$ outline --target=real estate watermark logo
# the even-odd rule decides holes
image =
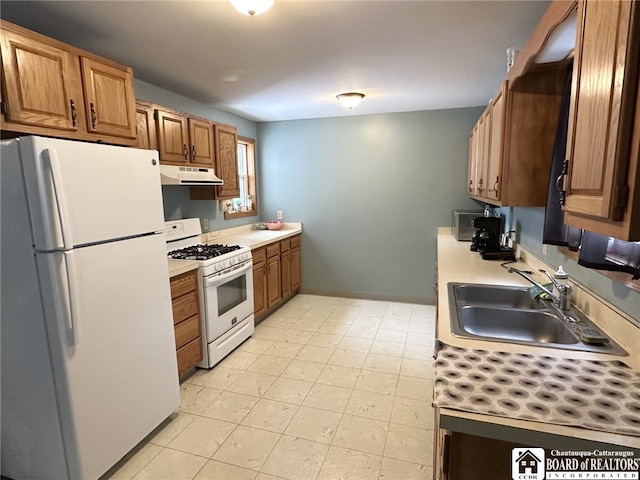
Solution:
[[[541,448],[514,448],[512,451],[512,480],[545,480],[545,450]]]

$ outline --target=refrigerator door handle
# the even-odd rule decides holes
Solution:
[[[63,252],[65,261],[67,297],[69,300],[68,316],[66,325],[69,336],[69,338],[73,345],[78,345],[80,337],[79,332],[79,324],[78,319],[80,316],[80,301],[78,293],[77,271],[75,267],[75,258],[73,250]]]
[[[43,155],[47,162],[51,171],[53,188],[55,195],[58,219],[59,219],[64,250],[69,250],[73,248],[73,242],[71,236],[71,230],[69,222],[69,218],[67,204],[57,154],[54,148],[47,148],[43,150]],[[43,205],[43,211],[50,212],[49,205]]]

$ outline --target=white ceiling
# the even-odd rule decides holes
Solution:
[[[133,67],[135,78],[178,93],[207,105],[257,121],[268,121],[438,109],[484,105],[498,88],[506,72],[506,48],[524,44],[548,6],[549,1],[457,1],[276,0],[269,12],[250,18],[235,11],[226,0],[200,1],[3,1],[0,8],[2,18]],[[358,91],[367,95],[361,105],[347,111],[336,102],[335,95],[346,91]]]

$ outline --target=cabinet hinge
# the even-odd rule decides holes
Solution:
[[[0,109],[1,113],[6,115],[8,113],[7,106],[5,102],[0,102]]]
[[[616,185],[614,193],[614,208],[618,208],[622,209],[626,207],[628,199],[629,193],[629,189],[627,185]]]

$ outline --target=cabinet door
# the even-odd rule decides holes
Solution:
[[[88,131],[92,133],[116,136],[127,138],[136,138],[136,125],[135,98],[133,90],[133,76],[130,69],[122,69],[84,57],[81,57],[86,114]]]
[[[214,169],[215,154],[214,151],[214,129],[213,124],[195,119],[189,119],[190,156],[191,162]]]
[[[501,177],[500,179],[501,172],[503,153],[504,123],[504,115],[505,115],[503,90],[501,90],[492,101],[491,108],[489,131],[489,149],[487,167],[486,193],[488,198],[495,200],[500,200],[501,196]]]
[[[478,154],[478,125],[476,124],[473,129],[469,139],[469,151],[468,174],[468,195],[477,195],[477,182],[476,184],[477,176]]]
[[[291,252],[290,268],[291,284],[291,288],[294,293],[301,288],[301,249],[298,242],[298,246],[292,247]],[[299,243],[299,237],[297,237]]]
[[[153,113],[153,107],[149,104],[142,102],[137,102],[136,105],[137,141],[137,147],[143,149],[157,150],[156,129]]]
[[[259,318],[267,309],[267,294],[266,271],[266,263],[264,260],[256,262],[254,258],[253,271],[254,301],[254,314],[255,318]]]
[[[279,303],[281,296],[281,290],[280,286],[281,280],[281,270],[280,255],[278,254],[267,258],[267,288],[268,294],[267,303],[268,309]]]
[[[567,148],[569,167],[568,177],[565,182],[566,200],[565,208],[568,212],[602,219],[621,220],[627,201],[627,168],[629,160],[630,135],[633,113],[633,105],[638,89],[637,79],[638,59],[638,38],[632,39],[632,32],[638,29],[638,4],[629,0],[605,1],[581,0],[578,6],[578,30],[575,55]]]
[[[239,197],[240,193],[237,162],[237,134],[235,129],[219,126],[215,126],[216,152],[216,166],[215,171],[217,176],[221,178],[225,183],[216,189],[216,198],[221,199],[230,199]]]
[[[288,298],[291,294],[291,254],[290,249],[281,253],[281,290],[282,298]]]
[[[73,132],[77,131],[80,122],[79,113],[83,108],[79,69],[76,57],[68,52],[12,31],[2,30],[1,35],[2,56],[6,109],[5,117],[7,121]]]
[[[188,123],[186,117],[161,110],[155,109],[157,132],[157,136],[159,155],[160,161],[172,164],[189,164],[188,133]]]

